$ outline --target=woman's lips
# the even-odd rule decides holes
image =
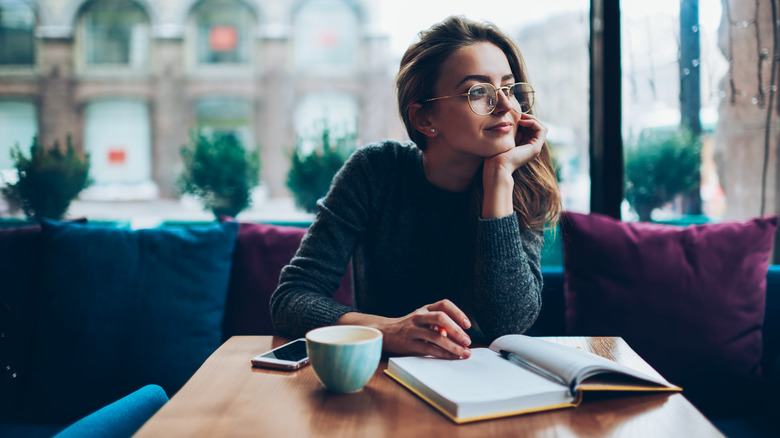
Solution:
[[[507,133],[511,133],[513,129],[514,124],[507,122],[503,122],[498,124],[491,126],[485,129],[485,130],[490,132],[503,134]]]

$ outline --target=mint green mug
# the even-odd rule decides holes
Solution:
[[[306,343],[310,362],[315,374],[324,387],[331,391],[339,393],[350,393],[362,390],[373,375],[381,358],[382,344],[382,333],[374,328],[359,326],[339,325],[323,327],[311,330],[306,335]]]

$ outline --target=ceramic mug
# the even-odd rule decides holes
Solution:
[[[318,328],[310,331],[306,334],[307,349],[311,365],[319,381],[330,391],[341,393],[348,393],[360,391],[367,383],[373,375],[381,358],[382,344],[382,333],[378,330],[373,328],[360,326],[339,325]]]

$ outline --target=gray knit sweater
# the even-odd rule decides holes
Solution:
[[[343,314],[354,311],[391,317],[403,316],[424,305],[448,298],[462,308],[488,339],[510,333],[522,333],[536,320],[541,304],[542,277],[539,260],[544,238],[540,232],[520,229],[515,215],[489,220],[470,217],[469,194],[444,191],[429,183],[424,175],[421,151],[412,144],[385,141],[363,147],[355,152],[336,176],[326,197],[318,203],[318,213],[293,259],[282,271],[279,284],[270,301],[274,325],[279,333],[291,337],[303,336],[310,329],[335,323]],[[354,269],[355,308],[343,305],[332,299],[351,257]]]

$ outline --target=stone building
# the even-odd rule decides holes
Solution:
[[[235,132],[248,146],[261,148],[261,177],[271,197],[288,195],[285,183],[290,152],[297,139],[322,129],[325,118],[332,129],[356,132],[359,142],[404,136],[394,101],[393,70],[388,37],[377,32],[375,2],[363,0],[0,0],[0,132],[0,169],[10,168],[11,139],[29,139],[37,132],[41,141],[48,145],[69,135],[92,157],[92,173],[95,183],[84,196],[100,199],[147,199],[176,196],[175,181],[179,160],[178,150],[193,127],[201,126],[208,131]]]
[[[193,126],[237,133],[247,144],[260,147],[263,164],[261,176],[270,197],[287,196],[286,181],[290,151],[297,140],[317,132],[326,117],[334,129],[356,131],[359,144],[388,137],[402,139],[407,137],[397,116],[392,80],[398,64],[390,52],[388,36],[379,33],[379,2],[369,0],[0,0],[0,171],[12,167],[8,151],[17,139],[24,147],[36,132],[46,145],[69,135],[92,156],[95,184],[85,196],[104,199],[176,197],[175,182],[180,148]],[[728,62],[728,72],[710,94],[718,100],[712,107],[718,183],[727,201],[717,219],[741,219],[780,212],[778,141],[780,100],[774,96],[780,74],[773,34],[775,20],[770,3],[733,0],[707,0],[723,5],[718,46]],[[540,104],[536,110],[552,125],[550,140],[567,147],[562,154],[572,169],[563,173],[564,184],[573,187],[569,208],[586,210],[589,195],[587,53],[588,14],[563,15],[514,34],[529,62]],[[679,88],[676,62],[667,62],[662,73],[658,59],[632,50],[638,40],[623,41],[628,73],[642,70],[641,63],[655,60],[653,87],[663,101],[676,101]],[[633,93],[630,82],[624,86],[624,100],[639,96],[633,107],[653,110],[641,93]],[[676,54],[675,31],[668,31],[672,43],[663,44],[659,38],[648,38],[657,49]],[[625,114],[622,129],[632,128],[633,114]],[[663,120],[652,113],[653,124]],[[712,83],[721,76],[713,72]]]

